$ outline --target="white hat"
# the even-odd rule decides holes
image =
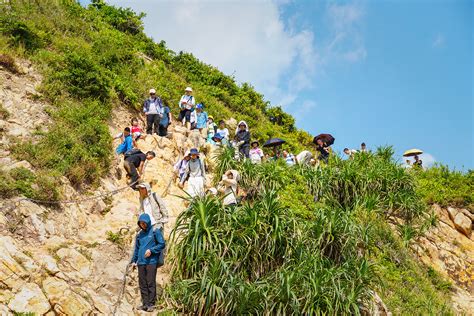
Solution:
[[[154,89],[150,89],[149,92],[151,94],[155,94],[156,92],[156,90]]]
[[[193,91],[191,87],[186,87],[185,91],[193,92],[191,91]]]

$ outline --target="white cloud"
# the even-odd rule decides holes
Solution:
[[[443,47],[445,43],[445,38],[443,34],[439,33],[434,37],[434,38],[432,42],[432,47],[434,48]]]
[[[296,31],[287,25],[280,16],[279,7],[282,1],[183,1],[155,1],[152,6],[149,0],[108,0],[109,3],[124,7],[130,7],[136,11],[146,13],[145,24],[145,31],[156,40],[165,40],[168,47],[176,51],[190,52],[203,61],[216,66],[226,74],[233,74],[239,82],[249,82],[265,95],[274,104],[289,106],[303,89],[311,87],[312,80],[308,80],[314,73],[318,56],[314,50],[313,33],[308,30]]]

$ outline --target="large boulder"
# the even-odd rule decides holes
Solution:
[[[89,260],[75,249],[67,248],[61,248],[56,253],[61,260],[62,261],[62,265],[70,267],[79,273],[80,277],[84,278],[88,278],[91,274],[91,264]]]
[[[34,283],[26,283],[21,289],[12,299],[7,306],[13,311],[19,313],[28,313],[32,312],[36,314],[42,315],[49,311],[51,307],[47,299],[38,285]]]
[[[472,223],[471,219],[461,212],[460,212],[458,213],[457,213],[453,221],[455,226],[457,230],[469,238],[471,237],[472,229]]]

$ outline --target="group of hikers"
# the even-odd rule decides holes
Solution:
[[[143,304],[138,309],[146,311],[153,311],[156,299],[156,273],[159,266],[163,265],[164,257],[165,241],[163,235],[164,226],[168,221],[168,212],[164,203],[157,193],[153,192],[149,184],[141,180],[143,175],[145,162],[152,159],[156,156],[152,150],[144,153],[137,148],[137,142],[149,135],[155,134],[162,137],[169,137],[168,128],[172,121],[170,109],[156,93],[155,89],[150,89],[148,98],[144,101],[143,112],[146,117],[146,133],[140,128],[138,118],[131,119],[131,125],[126,127],[116,138],[121,138],[121,142],[115,153],[124,155],[124,165],[131,188],[138,191],[140,196],[140,214],[138,220],[139,232],[136,237],[134,252],[131,262],[132,266],[138,266],[139,286]],[[244,121],[240,121],[232,137],[225,121],[221,120],[216,124],[213,117],[207,114],[202,103],[197,104],[192,93],[192,88],[187,87],[178,104],[179,108],[178,124],[182,125],[188,131],[198,135],[210,147],[224,147],[229,146],[235,148],[235,160],[248,159],[255,164],[281,159],[289,166],[300,164],[311,165],[315,166],[321,163],[327,163],[332,151],[330,147],[335,140],[330,134],[322,134],[330,138],[315,137],[314,142],[319,156],[315,157],[310,151],[306,150],[294,155],[286,150],[282,150],[280,145],[274,146],[270,154],[264,154],[257,140],[251,140],[251,135],[248,124]],[[223,204],[227,207],[232,207],[238,204],[239,195],[238,183],[241,175],[235,170],[227,170],[216,187],[206,189],[206,166],[196,145],[186,152],[174,165],[174,170],[179,187],[183,189],[187,183],[186,193],[192,198],[206,194],[223,195]],[[344,148],[343,152],[351,159],[360,152],[367,152],[366,144],[362,143],[359,150]],[[421,160],[416,156],[414,165],[421,165]]]

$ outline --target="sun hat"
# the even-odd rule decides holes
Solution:
[[[193,91],[191,87],[186,87],[185,91],[192,92]]]
[[[199,153],[198,149],[194,148],[193,147],[190,151],[190,155],[196,154],[197,156]]]
[[[209,114],[208,119],[210,119],[214,120],[214,118],[211,114],[210,116]]]
[[[154,89],[150,89],[149,92],[151,94],[155,94],[156,92],[156,90]]]
[[[212,136],[213,141],[214,140],[217,140],[215,139],[222,140],[223,138],[223,137],[220,133],[216,133],[213,138]]]
[[[259,142],[256,140],[252,142],[251,143],[250,145],[252,146],[255,142],[257,145],[258,146],[259,146]]]
[[[203,105],[204,104],[200,103],[196,105],[196,108],[199,109],[203,109]]]

